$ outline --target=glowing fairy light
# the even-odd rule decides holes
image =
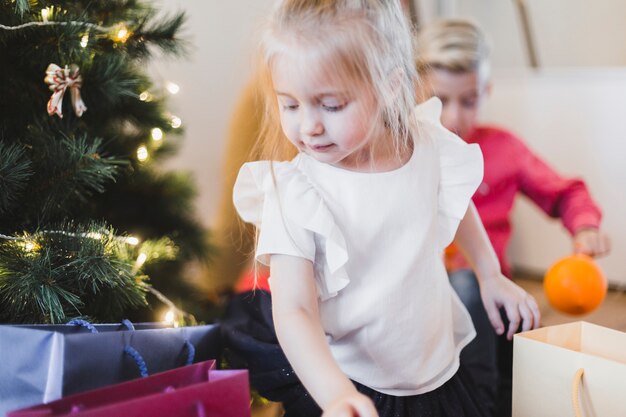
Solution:
[[[95,232],[90,232],[86,234],[86,236],[92,239],[97,240],[101,240],[103,236],[102,235],[101,233]]]
[[[143,91],[145,92],[140,93],[139,98],[140,100],[146,102],[150,102],[152,99],[152,95],[147,91]]]
[[[46,7],[41,10],[41,14],[43,22],[48,22],[48,19],[50,15],[50,9]]]
[[[166,89],[173,95],[177,94],[180,90],[180,86],[175,83],[171,82],[168,81],[166,84]]]
[[[115,35],[115,40],[119,42],[123,43],[127,41],[131,34],[131,32],[122,24],[121,24],[117,26],[117,31]]]
[[[133,274],[138,272],[139,270],[143,265],[146,261],[148,257],[146,253],[141,252],[138,256],[132,269]]]
[[[136,261],[136,264],[140,267],[144,264],[147,259],[147,254],[143,253],[140,253]]]
[[[19,243],[19,246],[26,252],[36,252],[40,250],[41,246],[36,242],[32,240],[24,240]]]
[[[175,315],[174,311],[170,309],[170,310],[167,311],[164,317],[164,322],[168,323],[169,324],[173,324],[175,321]]]
[[[131,236],[130,236],[125,239],[125,242],[130,245],[135,246],[138,244],[139,244],[139,239],[135,237]]]
[[[163,131],[159,128],[153,128],[151,131],[151,135],[153,140],[156,141],[161,141],[163,138]]]
[[[176,116],[172,116],[170,122],[172,128],[176,129],[181,127],[182,123],[182,121],[180,117]]]
[[[80,43],[81,47],[85,48],[86,47],[87,47],[89,40],[89,36],[90,35],[86,34],[82,36]]]
[[[148,150],[146,146],[144,144],[137,149],[137,157],[140,162],[143,162],[147,160],[149,156]]]

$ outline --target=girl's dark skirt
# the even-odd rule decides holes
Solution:
[[[271,296],[267,291],[257,290],[236,295],[228,305],[225,318],[222,324],[224,339],[225,359],[232,368],[245,368],[249,370],[251,384],[261,395],[269,400],[282,403],[287,417],[319,417],[323,412],[308,393],[295,374],[278,343],[271,315]],[[461,367],[458,372],[442,386],[428,393],[410,396],[394,396],[381,393],[356,382],[353,383],[359,391],[372,399],[381,417],[488,417],[488,412],[478,400],[470,375]]]

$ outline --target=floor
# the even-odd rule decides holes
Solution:
[[[580,320],[585,321],[621,331],[626,332],[626,294],[622,291],[609,291],[602,305],[594,311],[589,314],[582,316],[571,316],[563,314],[553,309],[549,304],[544,294],[542,281],[537,278],[526,278],[524,279],[517,279],[516,282],[534,296],[538,303],[542,314],[542,325],[546,326],[566,323]],[[280,405],[271,403],[261,406],[257,406],[253,408],[252,417],[276,417],[281,416]]]

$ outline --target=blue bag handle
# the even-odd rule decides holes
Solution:
[[[132,346],[128,345],[124,347],[124,352],[134,360],[138,367],[141,377],[146,377],[149,375],[146,363],[141,354],[135,349]],[[188,351],[187,360],[185,364],[186,366],[192,364],[195,356],[195,348],[192,343],[185,339],[185,345]]]
[[[135,331],[135,328],[131,321],[127,319],[123,319],[121,323],[123,325],[127,328],[127,330],[131,331]]]
[[[73,319],[66,323],[68,325],[75,325],[85,327],[92,333],[98,333],[98,331],[93,324],[85,320],[79,319]]]
[[[185,345],[187,348],[187,360],[185,364],[186,366],[192,364],[194,360],[195,356],[195,348],[192,343],[187,340],[184,341]]]
[[[66,323],[66,325],[75,325],[85,327],[92,333],[98,333],[98,331],[93,324],[88,321],[81,319],[73,319]],[[129,331],[134,331],[135,328],[131,321],[127,319],[122,319],[121,324]]]
[[[148,376],[148,370],[145,361],[139,352],[129,345],[124,347],[124,352],[132,358],[138,366],[141,378],[144,378]]]
[[[141,377],[146,377],[149,375],[146,363],[141,354],[131,346],[127,345],[124,349],[125,353],[132,358],[137,365]],[[86,327],[91,333],[98,333],[98,331],[93,324],[85,320],[79,319],[73,319],[68,322],[67,325],[74,325]],[[187,357],[185,366],[192,364],[195,357],[195,348],[189,340],[185,340],[184,344],[187,349]],[[127,319],[123,319],[121,323],[123,325],[130,331],[135,331],[135,328],[131,321]]]

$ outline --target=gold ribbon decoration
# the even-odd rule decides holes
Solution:
[[[50,86],[48,87],[53,93],[47,105],[47,111],[49,115],[57,114],[61,118],[63,117],[62,110],[62,104],[64,95],[67,88],[70,88],[72,106],[77,117],[81,117],[87,108],[80,95],[80,90],[82,83],[82,78],[79,72],[79,67],[74,64],[62,68],[55,64],[51,63],[46,70],[46,76],[43,81]]]

